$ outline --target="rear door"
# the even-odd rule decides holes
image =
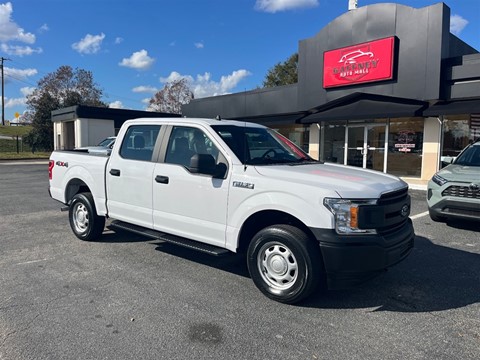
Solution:
[[[153,176],[153,220],[155,229],[161,231],[219,246],[225,246],[229,175],[227,159],[203,129],[192,126],[172,126],[165,134],[165,144],[161,151],[160,160],[155,166]],[[216,164],[223,164],[227,169],[224,178],[215,178],[211,175],[199,173],[193,173],[189,170],[191,157],[196,154],[207,154],[212,156]]]
[[[152,210],[153,203],[152,196],[152,186],[155,163],[151,161],[158,152],[161,125],[133,124],[128,127],[121,144],[116,144],[117,151],[112,152],[111,158],[107,166],[106,172],[107,204],[110,217],[149,228],[153,227]]]

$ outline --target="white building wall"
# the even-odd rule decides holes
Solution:
[[[115,135],[114,122],[113,120],[95,119],[90,119],[80,118],[75,121],[75,147],[94,146],[107,137]]]

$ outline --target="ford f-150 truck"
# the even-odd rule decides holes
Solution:
[[[411,219],[408,185],[397,177],[370,170],[316,161],[284,136],[262,125],[238,121],[210,119],[155,118],[127,120],[122,126],[110,155],[103,156],[72,151],[53,151],[49,163],[49,191],[52,198],[68,206],[70,226],[80,240],[95,240],[101,236],[108,218],[108,228],[127,230],[215,255],[244,253],[253,283],[269,298],[283,303],[296,303],[311,294],[317,287],[340,288],[348,287],[372,277],[406,258],[413,248],[415,236]]]

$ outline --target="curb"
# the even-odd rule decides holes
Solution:
[[[39,160],[31,159],[17,159],[13,160],[0,160],[0,166],[3,165],[48,165],[49,160],[47,159],[37,159]]]

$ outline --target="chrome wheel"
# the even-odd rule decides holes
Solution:
[[[283,244],[278,242],[271,242],[264,244],[258,253],[257,260],[257,264],[259,272],[266,283],[273,288],[280,290],[284,290],[289,288],[294,285],[298,275],[298,264],[296,259],[291,250]]]
[[[87,207],[82,203],[79,202],[74,205],[73,212],[72,217],[73,215],[73,222],[75,229],[78,233],[83,233],[87,231],[89,226],[90,221],[89,220],[89,215]]]

